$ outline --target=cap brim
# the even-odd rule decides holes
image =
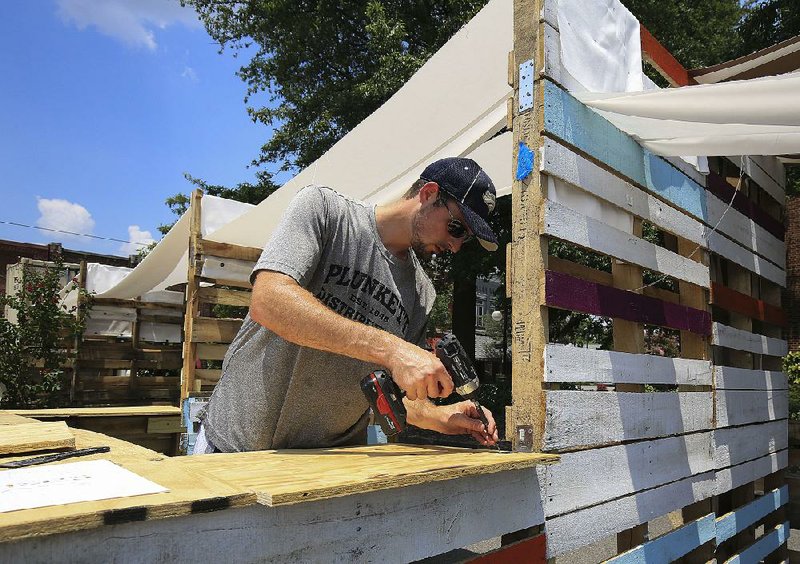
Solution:
[[[486,221],[471,209],[467,206],[456,200],[464,218],[472,233],[480,243],[482,247],[488,251],[496,251],[498,247],[497,237],[496,236]]]

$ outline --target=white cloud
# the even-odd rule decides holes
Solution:
[[[89,27],[94,27],[100,32],[134,47],[144,47],[152,51],[157,48],[154,29],[163,29],[173,24],[178,23],[191,27],[197,27],[201,25],[197,16],[193,9],[181,6],[177,0],[84,0],[57,0],[59,16],[67,23],[74,24],[78,29],[83,30]]]
[[[37,198],[37,205],[40,215],[36,223],[39,227],[82,234],[92,234],[95,224],[90,212],[79,204],[60,199]],[[54,233],[51,237],[55,240],[85,240],[85,239],[61,233]]]
[[[195,83],[199,82],[197,74],[192,67],[186,66],[180,76],[187,79],[191,82]]]
[[[128,239],[129,243],[122,244],[119,249],[120,253],[124,255],[130,255],[135,254],[140,250],[144,248],[144,245],[148,245],[154,242],[154,240],[150,231],[142,231],[138,225],[130,225],[128,228]]]

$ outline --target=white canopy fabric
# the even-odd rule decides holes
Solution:
[[[242,246],[263,247],[293,196],[306,184],[324,184],[352,198],[378,204],[396,199],[409,187],[428,163],[444,156],[471,156],[487,170],[501,194],[510,193],[513,149],[510,133],[498,134],[505,127],[507,102],[513,93],[507,82],[507,57],[513,46],[513,0],[491,0],[470,22],[450,39],[395,95],[314,162],[256,207],[225,207],[203,197],[204,238]],[[609,120],[638,139],[652,151],[665,156],[708,154],[777,154],[800,153],[800,130],[796,103],[787,93],[795,83],[793,76],[750,86],[752,81],[736,85],[711,85],[653,92],[593,95],[584,93],[582,99]],[[581,60],[580,49],[561,48],[574,66],[563,70],[581,84],[573,93],[593,84],[592,76],[615,76],[612,81],[602,81],[602,88],[630,89],[649,84],[640,69],[641,55],[635,21],[618,0],[595,0],[603,25],[593,25],[600,16],[579,18],[575,14],[585,10],[584,1],[561,0],[563,14],[574,13],[569,24],[561,23],[562,41],[591,41],[596,47],[590,63]],[[189,222],[184,216],[138,267],[120,283],[99,296],[125,299],[186,281]],[[219,219],[212,228],[204,224],[208,218]],[[781,103],[783,112],[774,109]],[[615,54],[626,53],[621,60]]]
[[[800,72],[791,74],[715,84],[692,86],[654,91],[610,94],[600,93],[577,93],[577,97],[624,131],[630,134],[650,150],[664,156],[699,153],[717,155],[735,154],[776,155],[800,152]]]

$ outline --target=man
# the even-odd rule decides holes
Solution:
[[[471,159],[449,158],[431,163],[402,199],[385,206],[371,207],[319,186],[306,187],[296,195],[254,268],[250,310],[223,363],[223,375],[211,397],[195,447],[195,454],[290,448],[314,448],[365,443],[369,406],[360,389],[359,380],[377,368],[387,368],[405,396],[409,424],[449,434],[470,434],[484,445],[494,444],[498,437],[491,412],[487,434],[471,401],[439,407],[427,400],[452,394],[453,382],[436,355],[417,346],[424,343],[426,322],[436,295],[416,256],[458,251],[473,234],[487,250],[496,250],[498,241],[486,221],[495,204],[495,188],[486,173]]]

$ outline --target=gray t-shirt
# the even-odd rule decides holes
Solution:
[[[222,377],[212,395],[204,421],[207,436],[216,447],[225,452],[286,448],[315,448],[365,442],[368,406],[359,385],[360,380],[379,366],[344,356],[299,346],[287,341],[250,319],[249,314],[230,347],[223,363]],[[377,327],[414,343],[423,343],[427,317],[435,297],[433,286],[412,251],[407,260],[398,259],[385,248],[378,234],[374,208],[347,198],[327,188],[311,186],[305,188],[294,198],[255,266],[251,280],[259,270],[277,271],[291,276],[330,309],[348,318]],[[311,324],[308,331],[318,330]]]

